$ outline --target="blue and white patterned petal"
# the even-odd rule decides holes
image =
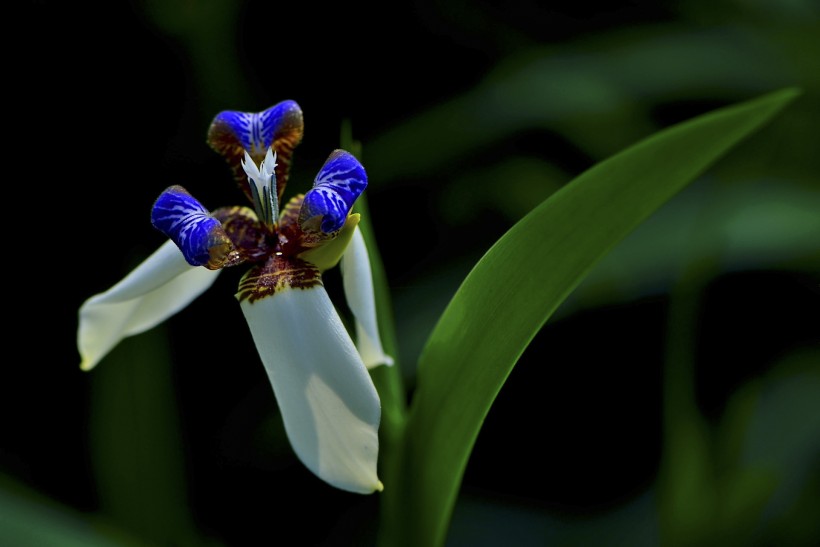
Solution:
[[[211,216],[207,209],[181,186],[175,185],[166,189],[155,202],[152,210],[151,219],[153,226],[168,236],[179,248],[187,262],[194,266],[204,266],[210,269],[219,269],[236,251],[220,222]]]
[[[276,152],[278,161],[275,171],[277,197],[281,200],[288,178],[290,164],[294,149],[303,137],[303,115],[300,107],[295,101],[285,100],[261,112],[222,111],[216,116],[209,127],[207,141],[212,148],[224,157],[231,168],[237,183],[249,199],[253,201],[252,191],[249,186],[247,177],[241,164],[247,152],[258,166],[263,160],[269,148]]]
[[[243,149],[249,152],[252,157],[265,154],[268,148],[272,146],[275,135],[285,125],[291,125],[295,124],[301,127],[301,109],[295,101],[287,100],[279,103],[261,112],[224,111],[219,113],[212,122],[213,126],[223,127],[234,136]],[[290,118],[298,119],[298,123],[290,120]]]
[[[318,174],[312,189],[306,193],[300,212],[299,223],[304,231],[321,231],[327,234],[341,230],[354,203],[367,186],[367,177],[364,168],[353,155],[343,150],[334,150]]]

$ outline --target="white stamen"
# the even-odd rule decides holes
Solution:
[[[276,183],[275,167],[277,166],[276,159],[276,152],[269,148],[265,157],[259,169],[247,151],[245,151],[245,159],[240,162],[249,179],[249,184],[254,203],[254,208],[260,220],[271,228],[275,226],[279,213],[278,193]]]

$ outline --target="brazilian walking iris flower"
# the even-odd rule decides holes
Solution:
[[[212,285],[222,268],[244,264],[251,266],[240,282],[236,296],[274,391],[288,436],[295,453],[312,472],[335,487],[363,494],[383,489],[376,472],[381,404],[367,369],[393,361],[384,353],[378,333],[371,273],[366,246],[358,228],[359,216],[350,210],[367,185],[366,171],[354,156],[340,149],[331,153],[308,192],[291,198],[279,212],[293,151],[303,136],[302,109],[293,101],[284,101],[260,113],[225,111],[216,116],[208,131],[208,144],[225,157],[238,183],[254,207],[234,206],[209,211],[181,186],[170,186],[156,199],[151,216],[153,225],[170,239],[114,287],[87,300],[79,310],[78,346],[83,370],[90,370],[123,338],[144,332],[179,311]],[[322,272],[340,263],[346,299],[355,319],[356,344],[352,340],[322,284]]]

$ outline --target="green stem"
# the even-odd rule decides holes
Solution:
[[[380,500],[381,512],[379,526],[379,536],[383,535],[383,530],[398,530],[396,519],[401,503],[400,494],[404,489],[399,482],[403,476],[401,472],[407,414],[406,390],[402,376],[390,289],[370,219],[366,193],[356,201],[355,211],[361,214],[359,226],[365,239],[372,271],[380,335],[384,349],[394,360],[394,366],[380,366],[370,371],[380,397],[382,408],[382,419],[380,427],[380,477],[385,487]],[[349,119],[342,123],[341,147],[361,160],[361,144],[353,139]]]
[[[698,254],[688,253],[679,278],[671,288],[663,385],[663,451],[658,480],[659,515],[662,543],[673,547],[708,543],[714,538],[717,503],[715,484],[711,430],[697,408],[695,356],[703,290],[718,270],[717,263],[719,239],[705,230],[720,225],[714,221],[715,210],[700,210],[687,240],[697,242]],[[707,204],[715,201],[715,188],[710,188],[700,201]],[[711,181],[714,187],[719,181]]]

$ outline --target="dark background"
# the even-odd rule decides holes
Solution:
[[[820,438],[820,192],[818,142],[820,27],[814,2],[690,1],[682,2],[559,3],[513,2],[420,2],[365,8],[270,2],[128,2],[99,6],[30,1],[6,26],[21,36],[7,52],[7,256],[6,375],[0,386],[0,544],[23,545],[38,533],[38,544],[258,545],[262,544],[367,545],[378,523],[378,498],[347,494],[323,484],[296,461],[285,439],[273,396],[232,293],[242,272],[226,271],[206,294],[159,328],[124,342],[91,373],[81,373],[76,346],[77,310],[85,299],[110,287],[165,240],[148,222],[152,202],[167,185],[182,184],[210,208],[243,202],[223,162],[204,142],[208,123],[222,109],[257,111],[291,98],[305,111],[305,137],[294,157],[289,194],[307,189],[349,120],[370,179],[368,202],[393,299],[402,369],[412,396],[414,363],[436,319],[472,265],[510,226],[556,189],[597,162],[664,127],[715,108],[794,84],[805,92],[793,105],[650,219],[600,264],[532,342],[497,398],[470,458],[449,539],[451,545],[662,544],[666,507],[661,500],[676,488],[674,424],[694,420],[705,434],[685,445],[701,447],[716,466],[707,487],[720,493],[715,528],[736,544],[811,545],[820,538],[817,524]],[[329,291],[338,289],[337,273],[328,272]]]

